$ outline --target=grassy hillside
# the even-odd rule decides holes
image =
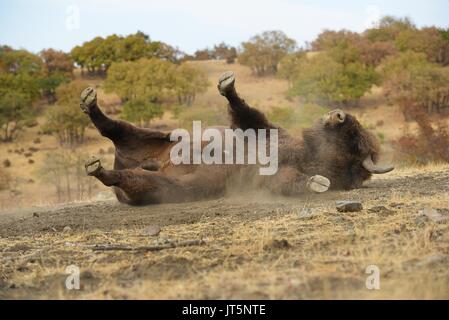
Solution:
[[[236,85],[241,96],[251,105],[267,113],[274,121],[284,125],[295,134],[299,134],[302,128],[308,126],[328,109],[311,105],[304,105],[297,99],[288,99],[285,94],[288,87],[287,81],[273,77],[257,77],[252,75],[250,69],[237,63],[232,64],[217,60],[189,62],[207,71],[210,86],[204,94],[198,95],[193,106],[167,110],[161,119],[154,120],[151,126],[165,129],[179,127],[191,128],[191,120],[204,120],[208,125],[227,124],[226,100],[218,93],[216,82],[222,72],[233,69],[237,77]],[[2,169],[11,177],[10,189],[0,191],[0,208],[20,207],[34,205],[44,205],[68,200],[58,199],[54,186],[43,179],[41,174],[45,164],[45,154],[62,151],[55,137],[41,134],[45,120],[42,116],[38,118],[38,125],[24,130],[13,143],[0,143],[1,162],[7,159],[12,163],[10,167]],[[395,157],[389,142],[401,135],[405,128],[414,131],[415,124],[405,123],[402,115],[397,107],[386,105],[381,88],[373,88],[371,93],[362,98],[361,108],[346,111],[355,114],[364,125],[375,133],[382,140],[386,158],[390,160]],[[86,131],[86,142],[75,151],[81,155],[100,154],[102,158],[111,163],[113,156],[111,152],[112,143],[99,135],[91,124]],[[105,110],[120,109],[120,99],[114,94],[107,94],[102,90],[102,79],[91,79],[87,81],[98,88],[100,102]],[[88,200],[96,197],[100,192],[102,197],[107,197],[111,190],[107,188],[96,183],[90,195],[83,194],[81,198],[73,196],[70,201]]]

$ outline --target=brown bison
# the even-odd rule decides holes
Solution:
[[[111,139],[115,146],[114,170],[108,170],[103,168],[99,159],[94,157],[88,160],[85,165],[87,174],[96,177],[105,185],[113,187],[119,201],[134,205],[189,201],[222,196],[230,184],[238,183],[246,188],[267,189],[275,193],[286,195],[296,195],[311,191],[316,192],[324,192],[330,187],[334,189],[346,189],[359,188],[371,175],[389,172],[394,167],[381,167],[376,165],[379,155],[379,144],[375,137],[363,128],[355,117],[340,110],[335,110],[328,113],[311,128],[304,130],[302,138],[292,137],[284,130],[269,122],[263,113],[249,106],[235,91],[235,75],[231,72],[227,72],[220,77],[218,85],[219,92],[228,100],[232,129],[278,129],[278,162],[279,168],[276,174],[269,176],[258,175],[253,165],[196,164],[192,165],[185,164],[175,165],[170,161],[170,149],[179,142],[170,140],[170,132],[162,132],[138,127],[126,122],[109,118],[98,107],[95,90],[89,87],[82,92],[80,106],[103,136]]]

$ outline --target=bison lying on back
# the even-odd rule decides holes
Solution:
[[[92,158],[86,164],[87,174],[94,176],[107,186],[112,186],[119,201],[135,205],[189,201],[221,196],[225,193],[227,187],[236,180],[247,188],[267,189],[275,193],[286,195],[297,195],[308,191],[323,192],[329,188],[342,189],[358,188],[373,174],[385,173],[391,171],[393,167],[381,167],[376,165],[379,155],[379,145],[375,137],[363,128],[354,117],[339,110],[330,111],[311,128],[304,130],[301,138],[292,137],[284,130],[269,122],[263,113],[247,105],[245,101],[239,97],[235,89],[235,76],[231,71],[220,76],[218,87],[219,91],[229,102],[229,111],[232,129],[279,129],[278,158],[279,169],[274,176],[259,176],[253,165],[209,165],[203,164],[191,165],[183,164],[174,166],[170,160],[170,150],[178,142],[170,140],[170,134],[137,127],[123,121],[111,119],[102,113],[97,104],[96,93],[92,88],[85,89],[81,95],[81,108],[90,118],[102,135],[111,139],[116,148],[114,166],[114,170],[107,170],[102,167],[99,158]]]

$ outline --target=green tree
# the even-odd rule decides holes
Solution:
[[[49,108],[46,113],[46,122],[44,128],[45,132],[56,134],[56,135],[61,146],[67,146],[71,147],[81,143],[84,141],[84,132],[89,123],[89,119],[82,112],[78,106],[80,92],[88,86],[88,84],[82,81],[71,81],[73,82],[61,84],[56,90],[57,104]]]
[[[428,27],[417,30],[407,29],[400,32],[397,36],[395,40],[396,47],[402,52],[404,52],[408,50],[425,53],[427,58],[430,62],[442,64],[444,66],[449,64],[449,38],[445,36],[445,31],[434,27]]]
[[[193,103],[197,94],[205,92],[210,84],[208,80],[207,75],[204,71],[191,65],[187,63],[184,63],[176,68],[174,91],[175,91],[180,105],[184,105],[191,106]]]
[[[308,59],[302,60],[297,69],[297,72],[292,81],[293,83],[292,88],[288,91],[292,95],[297,95],[303,98],[307,101],[330,106],[348,106],[355,105],[362,96],[376,83],[377,79],[375,71],[371,68],[366,68],[361,62],[352,62],[347,64],[339,63],[327,53],[321,53]]]
[[[122,118],[132,122],[137,123],[142,127],[148,126],[151,120],[158,117],[162,116],[164,112],[162,105],[154,103],[149,102],[148,100],[140,99],[135,99],[129,101],[125,103],[123,107]]]
[[[6,92],[0,93],[0,126],[2,129],[2,140],[6,142],[12,141],[17,131],[21,129],[26,120],[33,118],[34,114],[29,96],[26,95],[18,91],[12,90]]]
[[[255,36],[248,41],[242,43],[243,50],[238,57],[238,59],[241,64],[249,66],[255,75],[262,76],[277,73],[278,65],[282,58],[289,53],[295,52],[296,44],[295,40],[288,38],[282,31],[267,31]]]
[[[162,42],[155,41],[151,41],[148,35],[140,32],[123,37],[114,34],[105,38],[101,37],[97,37],[93,39],[73,48],[71,54],[76,63],[80,66],[82,70],[87,69],[89,74],[97,74],[104,75],[114,62],[132,61],[136,61],[142,58],[156,58],[173,62],[177,62],[182,53],[178,50]]]
[[[0,48],[0,127],[2,131],[2,141],[9,141],[13,140],[18,130],[22,128],[26,121],[31,120],[35,115],[32,103],[40,97],[41,88],[40,90],[39,80],[43,73],[43,65],[41,59],[37,56],[24,50],[15,50],[9,47],[4,46]]]
[[[391,16],[385,16],[381,18],[376,27],[365,30],[364,35],[366,38],[373,42],[380,41],[389,41],[394,42],[397,36],[402,32],[406,30],[416,30],[416,27],[412,21],[407,17],[403,18],[399,18]]]
[[[140,99],[146,100],[152,103],[161,103],[172,95],[175,82],[175,77],[176,65],[170,62],[158,59],[141,59],[134,62],[124,62],[114,63],[109,70],[105,83],[105,89],[110,92],[113,91],[117,93],[124,102]]]
[[[288,54],[282,58],[279,64],[278,76],[282,78],[287,80],[290,88],[291,88],[293,84],[293,80],[297,73],[299,68],[304,61],[307,57],[307,53],[303,51],[299,51],[294,53]]]

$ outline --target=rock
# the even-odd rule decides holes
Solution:
[[[266,250],[287,249],[291,247],[291,246],[287,240],[283,239],[279,240],[275,239],[272,240],[271,240],[266,244],[264,245],[263,249]]]
[[[305,208],[301,209],[298,215],[299,218],[302,219],[307,219],[312,217],[314,213],[312,209],[310,208]]]
[[[33,159],[29,159],[28,162],[29,164],[33,164],[35,161]]]
[[[418,267],[429,267],[437,265],[441,263],[445,263],[448,259],[448,256],[446,255],[439,254],[435,255],[431,255],[426,257],[415,264]]]
[[[336,207],[337,211],[342,212],[357,212],[363,210],[363,207],[361,202],[357,201],[336,201]]]
[[[434,254],[436,255],[431,255],[424,257],[420,259],[416,258],[405,261],[402,263],[402,267],[407,270],[409,270],[415,268],[423,268],[434,267],[440,264],[446,264],[449,259],[449,255],[439,254]]]
[[[394,213],[394,211],[389,209],[384,206],[375,206],[369,209],[368,208],[368,212],[372,213],[376,213],[382,215],[389,215]]]
[[[402,202],[392,202],[388,205],[393,208],[400,209],[403,207],[404,207],[405,204]]]
[[[72,228],[68,226],[66,226],[63,228],[63,232],[66,233],[68,233],[72,231]]]
[[[159,226],[153,225],[155,226],[150,226],[146,228],[142,231],[142,235],[151,236],[158,236],[161,231],[161,228]]]
[[[421,210],[420,210],[419,214],[425,216],[429,219],[437,223],[441,223],[447,221],[449,218],[449,210],[447,209],[437,209],[429,208],[425,208]]]
[[[3,166],[6,168],[10,167],[11,165],[11,161],[9,159],[5,159],[3,162]]]
[[[41,216],[36,212],[34,212],[33,215],[33,217],[39,218]]]
[[[419,214],[415,219],[415,224],[419,225],[417,226],[421,226],[424,225],[427,221],[428,223],[429,219],[426,215],[422,214]]]

